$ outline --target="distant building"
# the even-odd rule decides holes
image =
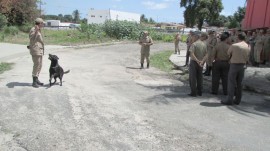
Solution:
[[[60,26],[61,21],[59,20],[48,20],[44,21],[46,22],[46,24],[47,27],[56,26]]]
[[[59,20],[45,20],[46,24],[45,23],[45,27],[50,28],[66,29],[69,28],[77,28],[81,25],[79,24],[77,24],[69,22],[62,22]]]
[[[106,20],[111,20],[115,21],[117,20],[124,21],[129,21],[133,22],[140,23],[140,17],[141,15],[139,14],[127,12],[118,11],[114,10],[97,10],[91,9],[89,12],[87,22],[89,24],[95,23],[96,24],[101,24],[105,23]]]
[[[175,30],[180,30],[186,27],[186,26],[182,24],[172,23],[159,23],[155,25],[157,26],[155,27],[159,27],[160,29]]]

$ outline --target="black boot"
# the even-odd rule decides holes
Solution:
[[[208,75],[211,76],[212,68],[212,66],[209,66],[209,68]]]
[[[33,77],[33,81],[32,85],[34,88],[38,88],[39,87],[37,83],[37,77]]]
[[[44,84],[39,81],[38,77],[37,76],[37,81],[36,81],[38,85],[43,86]]]
[[[141,63],[141,69],[144,68],[143,63]]]
[[[147,68],[149,68],[149,63],[147,63]]]

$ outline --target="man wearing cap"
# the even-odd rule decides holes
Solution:
[[[29,37],[30,41],[29,46],[31,56],[32,54],[33,67],[32,74],[33,82],[32,86],[38,89],[39,85],[43,85],[44,84],[40,82],[38,78],[42,67],[42,61],[44,53],[44,45],[43,38],[41,33],[41,29],[44,25],[45,22],[41,18],[37,18],[35,21],[35,26],[31,28],[30,32],[29,33]]]
[[[212,85],[212,94],[216,95],[218,94],[219,84],[220,79],[222,80],[223,94],[226,95],[227,95],[227,87],[228,79],[229,65],[229,61],[228,50],[230,46],[227,42],[228,40],[228,36],[226,33],[222,33],[220,37],[220,42],[214,47],[213,52],[213,59],[214,57],[213,66]]]
[[[206,63],[206,71],[204,73],[205,76],[210,76],[211,74],[212,67],[213,57],[212,58],[213,54],[213,50],[215,46],[217,43],[217,39],[215,35],[213,30],[209,30],[211,31],[208,31],[209,37],[208,35],[207,44],[207,51],[208,57]]]
[[[242,81],[244,77],[245,66],[249,59],[250,48],[249,48],[247,43],[245,41],[245,33],[242,32],[238,34],[238,40],[239,42],[232,45],[230,47],[228,51],[228,54],[230,58],[230,65],[228,77],[228,95],[226,100],[222,100],[221,103],[227,105],[232,105],[234,104],[239,105],[241,101],[242,95]],[[234,100],[234,96],[235,94],[235,98]]]
[[[144,68],[144,61],[146,58],[147,64],[147,68],[149,68],[150,60],[149,58],[150,54],[150,46],[153,45],[153,41],[152,39],[149,35],[148,31],[144,31],[143,33],[143,37],[140,39],[139,43],[141,46],[141,68]]]
[[[202,94],[202,85],[203,81],[202,75],[203,65],[205,61],[207,58],[207,47],[205,43],[200,40],[200,33],[199,31],[195,31],[193,34],[192,39],[193,43],[191,45],[189,50],[190,52],[190,59],[191,57],[189,68],[189,79],[191,91],[190,96],[195,97],[198,95],[201,96]]]
[[[189,33],[188,37],[186,41],[187,46],[186,61],[184,66],[187,66],[189,64],[190,52],[189,50],[191,45],[193,41],[192,42],[192,37],[194,32],[191,30]]]

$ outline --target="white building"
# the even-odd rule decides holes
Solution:
[[[46,21],[46,26],[50,27],[51,26],[60,26],[60,22],[61,24],[60,20],[46,20],[45,23]]]
[[[142,15],[134,13],[126,12],[111,10],[97,10],[91,9],[89,12],[88,17],[88,21],[87,19],[88,24],[96,23],[97,24],[101,24],[105,23],[106,20],[110,20],[117,21],[115,20],[126,21],[130,21],[140,23],[140,16]]]

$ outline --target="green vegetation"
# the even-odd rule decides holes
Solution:
[[[156,30],[144,26],[140,24],[124,21],[108,21],[103,25],[93,24],[87,25],[89,24],[81,24],[81,27],[77,29],[55,30],[56,29],[43,29],[42,32],[44,36],[44,40],[46,44],[58,44],[63,45],[84,44],[95,43],[106,42],[117,39],[118,40],[139,40],[141,35],[142,31],[147,30],[149,31],[151,37],[156,41],[172,42],[174,39],[174,34],[170,34],[154,31]],[[4,42],[24,44],[29,44],[28,32],[32,26],[28,24],[17,27],[18,26],[6,26],[1,30],[0,35],[0,41]]]
[[[11,63],[6,63],[2,62],[1,64],[0,62],[0,74],[1,74],[5,71],[11,70],[13,64]]]
[[[186,42],[188,37],[188,35],[182,35],[181,37],[181,41],[184,42]]]
[[[185,7],[184,15],[185,21],[185,25],[186,23],[187,27],[192,27],[197,24],[197,25],[200,31],[201,30],[204,22],[207,20],[215,20],[219,17],[219,13],[222,11],[223,7],[222,1],[220,0],[180,0],[180,7]]]
[[[156,53],[155,52],[152,56],[151,54],[150,61],[152,66],[157,68],[163,71],[168,72],[172,71],[173,67],[173,65],[169,60],[169,58],[173,52],[173,51],[166,50],[168,51],[164,51]]]

